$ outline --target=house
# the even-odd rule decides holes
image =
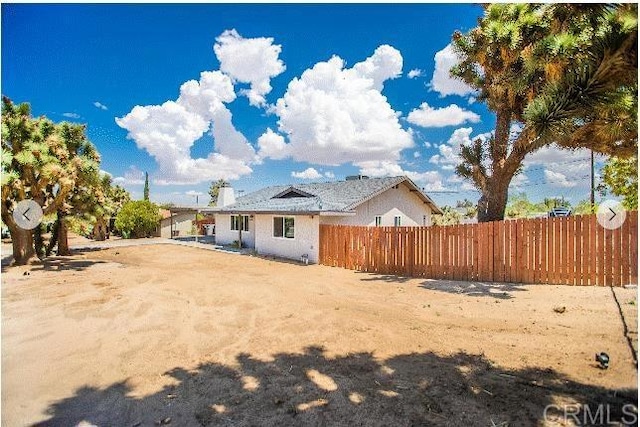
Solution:
[[[190,211],[186,211],[176,212],[165,209],[160,209],[161,218],[157,235],[160,237],[168,238],[188,235],[192,235],[193,222],[195,218],[195,214]]]
[[[277,256],[294,259],[305,257],[312,263],[318,262],[319,246],[319,225],[324,224],[379,226],[431,226],[431,215],[441,213],[435,203],[412,181],[404,176],[370,179],[360,176],[348,178],[344,181],[274,186],[265,188],[234,200],[232,187],[221,187],[215,215],[216,229],[216,244],[224,245],[242,242],[242,247],[253,248],[260,254]]]

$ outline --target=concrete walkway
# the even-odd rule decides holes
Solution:
[[[156,237],[152,238],[130,239],[120,239],[120,238],[102,241],[95,241],[79,237],[74,237],[70,245],[70,249],[74,251],[106,249],[137,246],[167,244],[183,246],[240,255],[248,253],[247,250],[240,251],[230,248],[213,244],[210,237],[202,239],[202,235],[197,238],[200,240],[208,241],[208,243],[196,242],[195,236],[180,240]],[[1,251],[1,266],[8,266],[12,259],[12,248],[11,244],[2,244]]]
[[[147,238],[143,239],[123,239],[111,241],[103,241],[97,242],[89,241],[83,244],[78,244],[70,246],[72,250],[95,249],[106,249],[124,247],[139,246],[148,245],[167,244],[191,247],[207,250],[219,251],[227,253],[241,254],[241,252],[230,249],[223,246],[207,243],[197,242],[194,240],[159,238]]]

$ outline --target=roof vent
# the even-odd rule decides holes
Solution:
[[[346,181],[353,181],[369,179],[369,176],[363,175],[352,175],[346,177]]]
[[[310,193],[304,191],[293,187],[290,187],[285,190],[273,196],[274,200],[276,198],[286,199],[291,198],[305,198],[314,197],[314,195]]]

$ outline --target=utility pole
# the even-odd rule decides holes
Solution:
[[[594,153],[592,149],[591,152],[591,180],[590,199],[591,209],[592,213],[595,212],[595,170]]]

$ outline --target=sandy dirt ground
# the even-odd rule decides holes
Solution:
[[[379,276],[316,265],[305,266],[276,260],[169,245],[150,245],[79,252],[38,265],[2,268],[2,426],[83,426],[330,425],[467,425],[490,426],[573,425],[602,406],[611,421],[632,421],[637,395],[637,371],[627,337],[637,343],[637,290],[618,289],[614,297],[610,288],[511,285],[436,281]],[[612,358],[609,369],[599,369],[593,355],[604,350]],[[628,318],[627,332],[620,315],[621,308]]]

